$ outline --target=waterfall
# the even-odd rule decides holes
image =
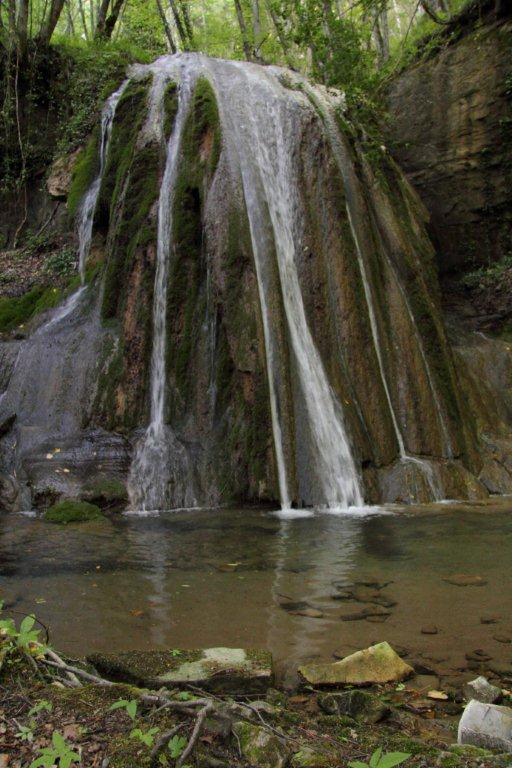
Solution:
[[[130,80],[125,80],[118,89],[107,99],[102,111],[101,120],[101,132],[99,156],[99,172],[82,199],[78,212],[77,219],[79,266],[79,272],[82,286],[85,282],[85,270],[91,244],[94,216],[106,162],[114,117],[118,103]]]
[[[215,72],[225,69],[232,82],[229,89],[218,84],[216,89],[224,118],[229,124],[230,139],[236,143],[241,169],[259,285],[263,319],[266,330],[267,361],[270,368],[276,363],[269,351],[269,328],[271,321],[260,277],[264,257],[261,246],[263,241],[261,203],[267,206],[271,220],[286,321],[299,384],[304,401],[320,493],[319,506],[347,508],[364,504],[360,483],[341,407],[328,380],[320,355],[309,329],[298,274],[296,260],[302,246],[301,219],[297,197],[298,181],[293,157],[296,137],[293,106],[282,95],[282,86],[262,70],[245,65],[215,63]],[[278,464],[282,506],[287,508],[290,498],[287,487],[282,444],[282,431],[276,406],[276,396],[271,390],[274,436]],[[256,199],[255,187],[263,189],[264,201]],[[273,382],[274,372],[269,370],[269,380]],[[243,76],[234,78],[236,70]]]
[[[168,486],[176,467],[186,462],[184,450],[165,423],[166,359],[167,325],[167,298],[173,222],[172,210],[179,165],[179,151],[191,97],[192,83],[185,69],[180,81],[178,95],[178,108],[172,132],[167,145],[165,170],[160,188],[158,207],[157,253],[153,305],[153,341],[150,378],[150,423],[145,434],[136,447],[129,478],[129,486],[132,508],[148,511],[167,508],[169,500]],[[189,497],[189,503],[193,504],[195,500]]]
[[[346,197],[346,212],[354,244],[365,297],[373,344],[378,364],[380,378],[385,395],[399,451],[400,460],[405,463],[411,463],[419,467],[435,500],[443,499],[443,490],[436,481],[433,469],[429,462],[407,452],[403,436],[392,399],[384,363],[373,295],[361,246],[362,238],[360,234],[361,223],[360,212],[357,205],[356,187],[359,182],[356,178],[345,142],[333,116],[333,112],[336,107],[321,90],[307,84],[306,89],[311,100],[318,110],[326,128],[332,150],[344,182]],[[415,320],[400,282],[397,277],[397,283],[404,301],[411,324],[419,345],[420,352],[433,398],[445,444],[450,447],[449,439],[439,400],[430,369],[417,328]],[[451,446],[448,452],[451,456]]]

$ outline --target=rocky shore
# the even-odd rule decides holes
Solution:
[[[1,620],[0,723],[0,767],[5,768],[78,765],[87,768],[151,768],[161,766],[220,768],[251,766],[258,768],[351,768],[403,766],[407,768],[484,768],[512,766],[512,678],[505,673],[491,683],[481,676],[472,681],[453,680],[449,686],[410,665],[385,641],[333,662],[315,662],[300,667],[296,689],[283,691],[274,675],[271,655],[267,651],[222,648],[93,654],[82,660],[64,659],[44,643],[32,617],[25,618],[18,629],[12,620]]]

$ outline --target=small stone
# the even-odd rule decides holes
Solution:
[[[307,682],[313,685],[331,685],[348,684],[361,685],[399,681],[413,674],[414,670],[400,658],[386,641],[355,653],[337,662],[331,663],[313,663],[301,666],[299,672]]]
[[[370,608],[365,608],[357,613],[345,614],[341,615],[340,617],[342,621],[351,621],[366,620],[372,617],[383,617],[387,618],[391,613],[391,611],[379,605],[376,605]]]
[[[239,741],[242,754],[251,765],[260,768],[284,768],[289,758],[289,754],[282,740],[262,727],[245,722],[240,721],[233,724],[233,731]]]
[[[318,609],[310,608],[304,608],[306,609],[295,611],[290,612],[292,615],[303,616],[303,617],[319,619],[324,617],[324,613]]]
[[[489,670],[499,677],[512,678],[512,665],[509,663],[492,662],[487,666],[489,666]]]
[[[480,618],[480,623],[485,625],[488,624],[494,624],[499,623],[502,617],[499,615],[496,614],[492,615],[485,615]]]
[[[425,625],[421,627],[421,633],[425,635],[434,635],[438,634],[438,629],[436,626],[432,624],[433,625]]]
[[[477,649],[470,652],[465,653],[465,658],[469,661],[473,661],[481,663],[484,662],[489,661],[493,658],[485,652],[485,651],[481,649]]]
[[[493,639],[500,643],[505,644],[510,644],[512,643],[512,639],[510,637],[503,635],[493,635]]]
[[[352,690],[339,693],[328,693],[320,696],[318,700],[318,704],[321,709],[328,714],[333,715],[342,715],[349,716],[359,721],[374,724],[385,718],[389,713],[389,707],[374,695],[360,690]]]
[[[464,587],[469,586],[483,586],[487,584],[487,581],[480,576],[476,575],[464,574],[455,574],[442,578],[446,582],[458,586]]]
[[[512,752],[512,709],[494,704],[486,704],[475,700],[471,700],[464,711],[460,721],[458,731],[458,744],[471,744],[475,746],[507,752]]]
[[[485,677],[480,676],[475,679],[466,683],[463,687],[463,691],[464,697],[468,700],[474,699],[484,703],[497,703],[502,697],[501,689],[489,683]]]

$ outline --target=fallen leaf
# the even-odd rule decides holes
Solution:
[[[427,695],[429,699],[444,701],[448,700],[449,696],[444,692],[436,690],[431,690],[433,691],[429,691]]]

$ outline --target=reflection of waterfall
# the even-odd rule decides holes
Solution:
[[[99,169],[98,174],[84,196],[78,212],[77,225],[79,245],[79,272],[82,285],[84,284],[86,263],[90,248],[92,237],[93,221],[107,157],[113,122],[117,105],[129,81],[127,79],[107,100],[103,108],[101,120],[101,133],[99,157]]]
[[[174,125],[168,144],[165,170],[160,190],[158,212],[157,255],[153,307],[153,345],[151,361],[151,421],[144,436],[137,446],[130,474],[130,492],[132,508],[146,510],[164,509],[169,505],[169,485],[174,476],[182,471],[182,467],[187,461],[186,453],[165,423],[166,357],[167,327],[167,295],[173,221],[172,210],[179,165],[179,154],[184,126],[190,103],[191,84],[185,72],[179,88],[178,109]],[[189,488],[184,503],[191,506],[195,505],[195,499],[189,495],[193,489]]]

